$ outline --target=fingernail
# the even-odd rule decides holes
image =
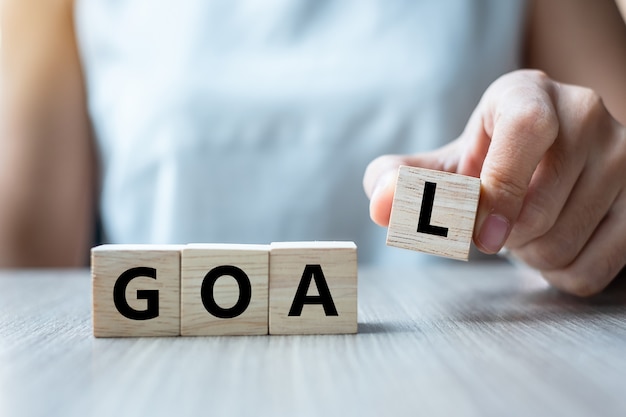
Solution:
[[[390,183],[393,179],[394,177],[393,173],[386,173],[381,177],[375,185],[374,189],[371,196],[371,199],[374,200],[378,193],[387,188]]]
[[[508,220],[503,216],[495,214],[490,214],[485,221],[479,234],[478,240],[483,249],[491,253],[495,253],[499,251],[505,243],[505,239],[507,238],[510,225]]]

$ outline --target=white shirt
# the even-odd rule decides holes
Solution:
[[[116,243],[170,243],[215,242],[260,243],[295,240],[349,240],[357,242],[360,262],[401,264],[416,261],[415,253],[385,247],[385,231],[369,221],[368,204],[360,183],[367,163],[382,153],[410,153],[436,148],[459,135],[484,90],[495,78],[520,66],[522,34],[526,10],[524,0],[342,0],[178,0],[77,0],[76,26],[87,85],[89,110],[95,130],[102,168],[100,209],[106,241]]]

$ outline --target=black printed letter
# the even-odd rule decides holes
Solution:
[[[298,287],[291,307],[288,316],[299,316],[301,315],[304,304],[322,304],[326,316],[338,316],[338,314],[329,289],[327,282],[320,265],[306,265]],[[313,278],[317,287],[319,296],[307,296],[307,292]]]
[[[249,278],[243,270],[235,266],[227,265],[223,265],[214,268],[206,274],[201,286],[201,296],[202,302],[206,310],[215,317],[222,318],[233,318],[239,316],[246,310],[250,303],[252,294],[251,285]],[[214,286],[217,280],[223,276],[231,276],[236,280],[239,287],[239,297],[237,302],[233,307],[226,309],[219,306],[216,302],[214,296]]]
[[[114,304],[119,312],[124,316],[133,320],[146,320],[158,317],[159,313],[159,297],[158,290],[137,290],[137,299],[147,299],[147,308],[142,311],[133,309],[128,303],[125,295],[126,289],[131,280],[137,277],[146,277],[156,279],[156,268],[136,267],[126,271],[119,277],[114,286],[113,295]]]
[[[436,183],[429,182],[425,182],[424,190],[421,208],[418,225],[417,232],[439,236],[447,237],[448,233],[448,228],[430,225],[436,187]]]

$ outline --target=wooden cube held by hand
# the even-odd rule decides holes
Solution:
[[[387,245],[462,260],[468,259],[480,192],[480,179],[462,175],[405,166],[401,166],[398,172],[398,177],[387,235]]]

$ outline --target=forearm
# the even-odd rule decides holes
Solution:
[[[43,178],[45,171],[31,172],[25,175],[31,179],[40,176],[37,180],[27,182],[36,186],[25,186],[26,181],[16,181],[3,168],[0,180],[0,267],[77,266],[84,265],[87,259],[87,251],[91,237],[92,191],[87,191],[83,194],[75,193],[71,188],[88,189],[87,184],[81,184],[70,182],[59,186],[48,178]]]
[[[91,236],[96,165],[89,124],[86,114],[85,95],[72,27],[71,2],[32,2],[16,0],[3,2],[2,19],[3,42],[2,55],[2,117],[0,135],[0,266],[7,267],[29,266],[73,266],[85,264]]]
[[[531,6],[527,41],[526,66],[543,70],[553,79],[562,82],[591,88],[601,97],[609,111],[622,125],[626,125],[626,47],[626,24],[613,0],[592,1],[582,0],[535,0]]]
[[[6,267],[31,266],[75,266],[84,264],[91,237],[94,190],[94,158],[84,156],[92,154],[91,146],[87,141],[83,131],[74,124],[62,128],[53,126],[42,117],[34,116],[27,126],[16,117],[8,119],[3,130],[2,149],[0,157],[0,266]],[[47,114],[56,116],[51,108]]]

